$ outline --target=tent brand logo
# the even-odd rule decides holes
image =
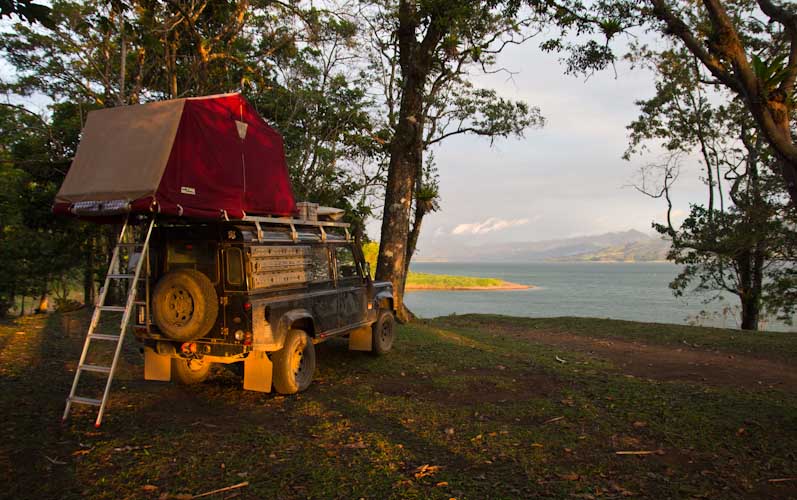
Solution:
[[[244,122],[236,120],[235,120],[237,131],[239,136],[241,140],[244,140],[246,136],[248,128],[248,124]]]
[[[195,188],[191,187],[182,186],[181,189],[181,193],[184,194],[192,195],[196,195],[196,191]]]

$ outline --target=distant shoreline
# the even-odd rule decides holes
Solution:
[[[500,284],[484,286],[470,286],[448,285],[418,284],[408,284],[404,287],[406,291],[500,291],[523,290],[538,288],[532,285],[525,285],[503,281]]]

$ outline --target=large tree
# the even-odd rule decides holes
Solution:
[[[164,99],[242,90],[263,115],[285,135],[289,163],[297,194],[303,199],[344,206],[352,211],[351,221],[362,227],[361,220],[370,214],[368,193],[380,182],[380,160],[385,150],[374,138],[366,80],[360,77],[348,57],[356,52],[357,28],[338,14],[304,7],[294,3],[265,0],[232,0],[215,2],[184,0],[165,2],[138,0],[115,2],[54,0],[47,27],[18,23],[0,38],[0,55],[16,71],[13,78],[0,83],[0,89],[6,96],[5,111],[20,117],[18,135],[3,134],[0,146],[11,152],[7,183],[0,187],[1,195],[18,199],[17,186],[24,187],[29,176],[47,177],[47,194],[37,198],[41,203],[25,212],[38,218],[54,220],[54,230],[67,231],[68,221],[49,217],[51,197],[69,166],[86,113],[92,109]],[[94,257],[106,253],[111,233],[100,229],[79,236],[83,258],[85,300],[90,301],[106,259]],[[23,150],[14,144],[19,134],[48,139],[26,149],[30,157],[24,161],[16,155]],[[50,100],[44,113],[30,105],[32,95]]]
[[[642,3],[623,0],[605,0],[597,2],[587,2],[580,0],[515,0],[515,6],[530,5],[541,22],[560,27],[558,35],[545,41],[541,47],[546,50],[565,52],[568,72],[590,72],[603,69],[614,62],[619,45],[614,43],[622,33],[630,34],[641,29],[661,35],[675,41],[688,51],[708,73],[707,84],[733,91],[738,96],[753,118],[764,139],[778,160],[778,169],[790,196],[793,208],[797,211],[797,152],[795,103],[797,75],[797,3],[768,0],[702,0],[698,2],[683,0],[646,0]]]
[[[424,215],[436,207],[436,187],[433,174],[424,168],[424,155],[428,148],[455,134],[474,134],[493,138],[521,135],[528,126],[543,124],[538,110],[523,103],[502,99],[493,90],[473,88],[469,80],[469,71],[495,71],[496,54],[509,44],[522,42],[529,36],[523,32],[528,23],[517,20],[515,13],[497,6],[496,2],[427,0],[377,1],[377,14],[369,17],[377,59],[372,68],[377,68],[385,99],[387,121],[389,162],[376,278],[393,282],[399,320],[407,321],[409,314],[403,304],[404,288],[409,262],[414,252]]]
[[[780,300],[781,292],[796,286],[788,273],[794,270],[794,251],[797,235],[794,229],[795,215],[783,202],[788,199],[781,177],[773,172],[777,170],[775,159],[745,106],[730,92],[715,92],[705,81],[704,70],[689,52],[681,47],[657,52],[643,50],[635,55],[657,73],[656,96],[640,102],[641,116],[629,126],[631,133],[631,152],[642,150],[647,142],[654,141],[666,151],[664,162],[647,167],[640,190],[652,196],[665,199],[668,203],[667,220],[653,226],[672,243],[669,258],[684,267],[670,286],[677,296],[693,290],[707,294],[707,300],[721,299],[725,293],[739,298],[742,330],[757,330],[764,312],[790,319],[793,307]],[[705,202],[694,202],[686,219],[679,225],[672,220],[671,191],[677,187],[681,163],[699,161],[707,193]]]

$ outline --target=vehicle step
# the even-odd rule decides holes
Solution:
[[[100,311],[117,312],[123,312],[127,309],[126,308],[125,306],[99,306]]]
[[[73,396],[67,399],[73,403],[77,403],[95,406],[100,406],[102,402],[101,400],[77,396]]]
[[[111,367],[85,364],[80,366],[81,370],[100,373],[111,373]]]
[[[93,339],[112,341],[118,341],[120,337],[119,335],[103,334],[93,334],[89,336]]]

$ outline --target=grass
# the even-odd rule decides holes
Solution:
[[[776,351],[793,352],[795,341],[787,335],[774,335],[761,342],[722,339],[731,332],[699,328],[568,318],[537,320],[479,316],[451,317],[400,327],[393,353],[379,358],[346,350],[343,340],[317,345],[319,365],[314,384],[307,392],[290,397],[241,391],[239,377],[222,368],[205,384],[189,387],[142,381],[142,361],[132,340],[126,347],[105,423],[99,431],[92,427],[93,412],[80,408],[64,426],[58,423],[82,339],[63,336],[57,316],[24,318],[0,325],[0,403],[3,409],[0,440],[0,481],[5,498],[182,498],[248,480],[243,498],[618,498],[626,496],[653,498],[792,498],[797,496],[796,482],[769,482],[794,476],[797,469],[797,396],[789,391],[745,389],[629,378],[612,362],[499,334],[498,326],[677,344],[684,341],[731,349],[793,364],[793,358]],[[622,456],[617,451],[657,451],[648,456]],[[556,361],[556,355],[568,358],[567,365]]]
[[[500,326],[557,332],[564,332],[598,338],[640,341],[653,344],[683,347],[684,346],[766,358],[792,363],[797,359],[797,333],[793,332],[728,330],[719,328],[701,327],[604,319],[571,317],[547,318],[521,318],[496,315],[454,315],[438,319],[442,324],[478,330]]]
[[[431,274],[427,273],[409,272],[407,280],[407,288],[449,289],[482,287],[491,288],[499,288],[507,283],[502,280],[494,278],[486,278],[462,276]]]

